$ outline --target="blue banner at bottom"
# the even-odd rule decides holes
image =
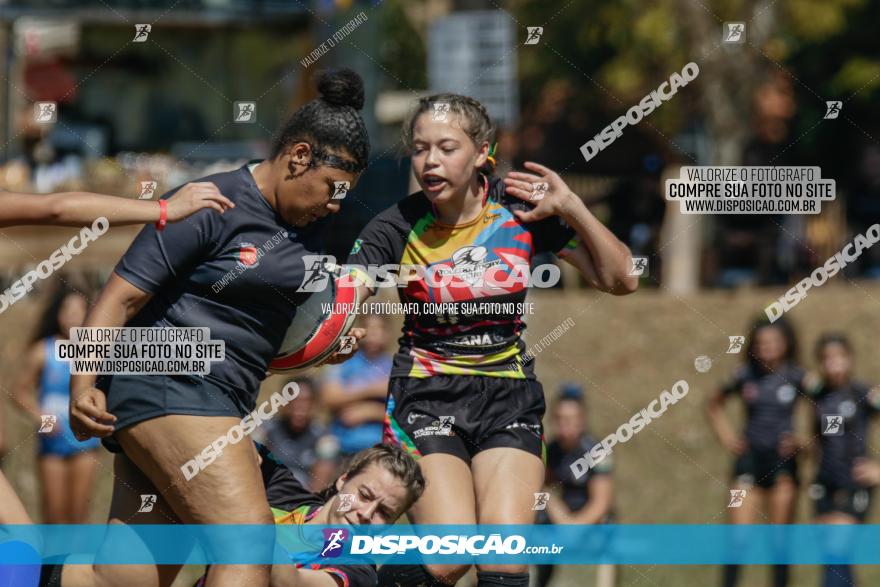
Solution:
[[[760,525],[460,525],[325,526],[315,525],[111,525],[0,525],[0,565],[52,563],[135,564],[377,564],[448,563],[589,565],[601,564],[660,565],[749,564],[880,564],[880,525],[794,525],[782,526]]]

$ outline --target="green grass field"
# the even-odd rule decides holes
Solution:
[[[568,380],[581,382],[587,390],[589,426],[594,437],[603,437],[680,378],[690,383],[690,394],[625,444],[615,448],[616,515],[620,523],[669,523],[704,524],[725,522],[731,459],[716,443],[703,414],[704,399],[736,368],[738,355],[727,355],[728,335],[743,334],[754,316],[783,291],[779,289],[703,293],[682,299],[650,289],[625,298],[587,293],[541,293],[531,296],[537,314],[527,318],[529,329],[527,340],[532,344],[569,317],[576,325],[536,357],[538,373],[550,399],[559,383]],[[856,376],[869,382],[880,382],[880,363],[874,363],[874,346],[880,323],[880,285],[847,282],[840,277],[812,293],[788,314],[797,329],[801,346],[801,364],[813,369],[812,346],[820,333],[831,328],[849,333],[857,353]],[[2,467],[34,516],[39,517],[38,488],[34,468],[34,435],[24,428],[23,421],[6,397],[5,410],[7,456]],[[620,569],[620,586],[703,586],[720,584],[718,567],[628,566]],[[0,383],[6,391],[34,322],[38,299],[24,299],[3,315],[4,335],[0,341]],[[101,456],[100,480],[92,502],[92,522],[104,522],[110,499],[111,458],[105,451]],[[592,585],[594,572],[589,567],[570,567],[557,574],[555,587]],[[818,567],[794,567],[791,586],[819,585]],[[769,568],[747,568],[741,581],[742,587],[769,585]],[[798,504],[796,523],[809,523],[812,509],[803,491]],[[861,585],[880,583],[880,570],[870,567],[857,570]],[[693,359],[701,355],[708,355],[714,363],[707,373],[696,372]],[[264,383],[263,394],[279,389],[284,381],[274,376]],[[802,402],[797,429],[807,434],[806,405]],[[802,462],[802,480],[812,478],[812,464],[807,457]],[[876,429],[869,441],[873,455],[880,456]],[[191,573],[176,584],[191,585]],[[739,421],[742,412],[733,408],[730,414]],[[876,506],[868,521],[878,523]]]

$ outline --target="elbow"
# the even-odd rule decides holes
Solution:
[[[43,220],[46,223],[52,225],[56,225],[61,223],[65,217],[67,207],[66,194],[53,194],[49,196],[46,196],[49,200]]]

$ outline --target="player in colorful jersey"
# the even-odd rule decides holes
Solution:
[[[357,453],[338,480],[319,494],[310,493],[293,475],[291,471],[264,446],[257,444],[262,479],[276,524],[308,524],[340,526],[370,524],[393,524],[424,492],[425,481],[416,463],[402,450],[396,447],[379,445]],[[371,565],[293,564],[289,565],[273,565],[270,587],[374,587],[377,583],[376,567]],[[105,585],[99,581],[92,564],[44,565],[39,587],[92,587]],[[127,565],[119,568],[114,585],[149,585],[151,570],[142,565]],[[342,508],[340,495],[351,495]],[[196,587],[204,587],[204,576],[196,582]],[[131,517],[141,515],[132,510]]]
[[[789,524],[793,519],[797,488],[797,455],[806,444],[796,438],[793,432],[794,401],[804,393],[807,386],[804,370],[796,365],[796,337],[792,328],[783,318],[771,324],[763,320],[756,321],[746,348],[745,364],[738,369],[732,379],[708,401],[707,412],[713,429],[723,446],[736,457],[730,498],[740,505],[729,508],[733,525],[754,523],[757,499],[763,498],[770,513],[763,520],[771,524]],[[724,413],[726,399],[740,395],[746,407],[746,426],[743,436],[735,433]],[[738,583],[739,565],[725,565],[723,581],[724,587],[733,587]],[[788,566],[777,564],[774,568],[774,587],[785,587],[788,579]]]
[[[375,275],[386,283],[399,279],[406,284],[397,291],[411,312],[406,314],[399,350],[394,358],[386,407],[385,442],[401,445],[419,460],[429,487],[412,511],[412,520],[420,524],[521,524],[534,522],[532,503],[544,480],[543,437],[544,394],[525,352],[521,303],[526,299],[530,261],[536,254],[551,251],[565,258],[597,289],[619,295],[632,293],[638,280],[630,275],[631,251],[598,221],[556,173],[536,163],[526,163],[529,172],[511,172],[504,180],[491,175],[494,163],[490,147],[492,124],[484,107],[474,99],[453,93],[422,98],[404,128],[405,139],[412,151],[412,168],[422,190],[376,216],[363,230],[348,260],[351,265],[367,267],[394,264],[410,267],[393,278],[387,273]],[[407,586],[453,584],[468,570],[468,565],[382,567],[379,584]],[[479,585],[527,585],[528,569],[524,566],[479,566]],[[369,296],[382,284],[359,271]],[[445,303],[442,313],[423,313],[430,303]]]
[[[869,422],[880,410],[880,390],[872,390],[865,384],[852,379],[852,349],[847,338],[840,334],[826,334],[820,338],[816,350],[821,372],[821,380],[810,392],[814,405],[814,426],[820,452],[820,459],[815,481],[809,489],[809,494],[815,505],[818,524],[855,524],[864,522],[870,508],[872,488],[880,482],[880,461],[868,458],[867,443],[869,436]],[[844,565],[827,565],[825,569],[823,587],[853,587],[856,583],[851,567]]]

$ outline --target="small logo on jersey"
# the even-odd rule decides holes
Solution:
[[[546,509],[548,503],[550,498],[550,494],[546,492],[535,492],[534,495],[534,503],[532,507],[532,511],[542,511]]]
[[[141,189],[139,194],[138,199],[151,199],[153,196],[157,186],[157,181],[141,181],[140,183]]]
[[[822,435],[831,436],[841,436],[844,432],[844,417],[841,415],[823,415],[824,425],[822,431]]]
[[[337,512],[346,512],[351,511],[354,500],[354,494],[343,494],[338,494],[339,500],[338,498]]]
[[[331,257],[318,255],[303,255],[303,261],[305,268],[305,273],[303,281],[297,292],[314,292],[323,291],[327,286],[331,274],[330,269],[327,264]]]
[[[54,123],[57,119],[57,104],[54,102],[36,102],[34,105],[34,110],[35,122],[40,123]]]
[[[323,549],[320,555],[323,558],[334,558],[339,556],[343,550],[343,546],[349,535],[348,529],[324,529],[323,533],[325,541]]]
[[[788,403],[792,402],[795,398],[797,392],[793,385],[785,384],[778,388],[777,393],[777,398],[779,402],[784,403]]]
[[[341,355],[346,355],[350,354],[353,350],[357,340],[354,336],[349,336],[345,335],[340,340],[340,345],[339,350],[336,352]]]
[[[452,430],[455,420],[455,416],[439,416],[439,429],[438,434],[447,436],[451,435]]]
[[[730,491],[730,500],[727,508],[738,508],[742,506],[745,498],[747,494],[747,491],[742,489],[735,489]]]
[[[151,32],[151,24],[136,24],[135,27],[136,31],[132,42],[143,42],[147,41],[149,33]]]
[[[542,425],[538,424],[531,424],[523,422],[513,422],[513,423],[506,425],[504,429],[508,430],[521,429],[531,433],[539,438],[543,435]]]
[[[524,45],[534,45],[538,43],[543,33],[543,27],[527,27],[527,36]]]
[[[539,201],[543,200],[549,188],[549,184],[546,182],[540,182],[532,184],[532,192],[529,198],[529,201]]]
[[[352,255],[357,253],[361,250],[363,243],[362,239],[356,239],[353,244],[353,246],[349,254]]]
[[[724,34],[722,40],[723,43],[728,44],[740,44],[745,42],[746,25],[742,22],[724,22]]]
[[[48,434],[52,432],[57,422],[57,415],[41,415],[41,423],[39,428],[38,433]]]
[[[334,192],[330,200],[341,200],[345,198],[350,188],[350,182],[346,181],[335,181],[334,184]]]
[[[152,511],[157,501],[157,496],[154,494],[140,494],[141,504],[138,510],[138,513],[148,513]]]
[[[840,414],[846,419],[850,419],[855,415],[856,411],[856,404],[851,400],[844,400],[839,404],[839,408]]]
[[[254,267],[258,265],[258,258],[257,247],[251,243],[243,242],[245,243],[240,243],[239,250],[239,263],[247,267]]]
[[[631,268],[629,274],[631,276],[647,276],[648,266],[648,257],[631,257]]]
[[[407,417],[407,422],[410,426],[411,425],[415,422],[416,419],[418,419],[426,417],[426,415],[424,414],[419,413],[415,412],[411,412]]]
[[[489,251],[483,246],[468,245],[459,249],[453,253],[452,258],[453,267],[451,270],[452,276],[456,277],[465,282],[472,285],[481,280],[486,270],[490,268],[501,264],[501,260],[485,261]],[[448,268],[440,268],[437,272],[441,277],[451,271]]]
[[[736,354],[740,352],[745,342],[745,337],[740,335],[734,336],[729,336],[729,346],[727,350],[727,354]]]
[[[448,122],[448,114],[450,110],[450,104],[446,102],[432,102],[432,121],[439,122]]]
[[[842,101],[826,101],[826,112],[823,119],[837,119],[842,109]]]
[[[256,123],[256,106],[255,102],[234,102],[234,123]]]

